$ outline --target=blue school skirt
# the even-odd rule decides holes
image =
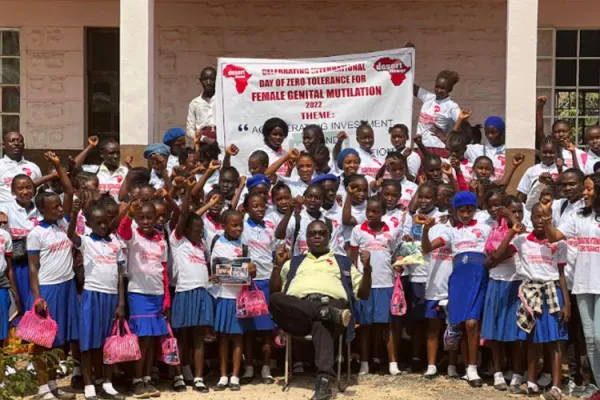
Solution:
[[[11,297],[10,299],[9,289],[3,287],[0,291],[0,340],[4,340],[8,338],[9,324],[10,326],[9,319],[10,315],[9,315],[11,303]]]
[[[410,314],[412,318],[416,320],[420,320],[425,318],[426,306],[425,294],[426,284],[425,282],[411,282],[411,301]]]
[[[503,281],[490,279],[488,283],[484,307],[481,337],[485,339],[503,342],[513,342],[518,340],[517,311],[520,301],[518,295],[520,281]]]
[[[567,325],[562,323],[560,319],[560,312],[552,314],[549,313],[549,308],[546,301],[546,296],[544,292],[544,299],[542,309],[543,311],[541,315],[536,315],[536,323],[530,335],[518,327],[518,340],[524,340],[531,339],[533,343],[549,343],[559,341],[564,341],[568,340],[568,329]],[[562,292],[557,283],[556,290],[559,304],[561,308],[564,306],[564,300]]]
[[[448,289],[449,298],[448,311],[450,324],[458,324],[470,320],[481,320],[484,303],[485,294],[487,289],[488,273],[484,265],[485,257],[484,253],[468,252],[464,252],[454,256],[453,270],[449,278]]]
[[[96,349],[102,349],[106,340],[110,336],[114,323],[115,315],[118,305],[118,295],[103,293],[95,291],[83,290],[81,298],[81,308],[79,328],[80,351],[86,351]]]
[[[152,336],[162,336],[168,334],[168,330],[167,321],[163,312],[164,295],[149,295],[129,292],[128,295],[129,317],[129,324],[131,331],[139,337]]]
[[[213,298],[204,287],[201,287],[187,291],[176,292],[174,298],[171,310],[171,323],[173,328],[177,329],[182,328],[202,326],[212,327],[214,319],[214,311]]]
[[[390,287],[388,288],[372,288],[368,300],[359,300],[354,303],[354,310],[356,318],[356,323],[360,325],[365,325],[389,323],[391,320],[390,306],[394,288]]]
[[[215,308],[214,329],[216,332],[228,334],[243,334],[247,328],[248,324],[247,320],[243,319],[238,319],[236,316],[236,299],[217,298]]]
[[[246,321],[244,321],[244,331],[272,331],[276,326],[270,314],[268,314],[263,316],[255,318],[249,319]],[[269,304],[270,296],[270,287],[269,289],[270,282],[269,278],[262,280],[254,280],[253,282],[255,283],[259,290],[263,292],[267,305]]]
[[[439,300],[425,300],[424,311],[424,319],[440,319],[444,320],[447,318],[446,313],[443,307],[439,306]]]
[[[46,302],[51,318],[58,324],[58,331],[52,347],[54,348],[65,345],[65,344],[79,340],[79,304],[77,294],[77,290],[75,278],[62,283],[50,285],[40,285],[40,296]],[[27,304],[33,304],[34,300],[32,294],[30,293]]]
[[[29,267],[28,263],[23,264],[14,264],[13,268],[15,276],[16,287],[19,298],[21,302],[21,308],[19,311],[19,317],[15,318],[12,322],[12,326],[17,326],[20,321],[22,315],[27,311],[31,309],[30,296],[30,290]]]

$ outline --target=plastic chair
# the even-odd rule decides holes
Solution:
[[[351,352],[350,342],[347,343],[347,353],[346,357],[347,369],[347,375],[344,383],[341,379],[341,373],[343,357],[342,354],[344,339],[344,332],[339,337],[338,342],[337,365],[337,374],[338,390],[343,393],[349,385],[351,374],[350,366]],[[288,391],[291,383],[293,367],[292,356],[292,336],[286,333],[285,367],[284,384],[282,391]],[[299,340],[312,341],[312,335],[308,335],[301,338],[296,337]]]

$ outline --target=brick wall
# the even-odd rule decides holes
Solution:
[[[410,39],[417,45],[416,82],[431,91],[436,74],[443,69],[457,70],[462,77],[453,95],[462,107],[474,110],[474,121],[480,122],[490,114],[504,115],[506,0],[469,0],[461,2],[439,1],[378,1],[364,2],[333,0],[319,2],[295,1],[198,2],[174,0],[158,0],[156,11],[158,46],[158,58],[159,128],[161,132],[175,125],[184,125],[189,101],[202,91],[197,76],[204,65],[215,65],[218,56],[237,57],[300,58],[373,51],[401,47]],[[415,103],[415,115],[421,106]]]

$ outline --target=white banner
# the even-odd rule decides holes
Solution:
[[[232,164],[243,174],[247,172],[247,160],[249,155],[264,144],[261,131],[265,121],[272,117],[279,117],[289,124],[289,135],[283,145],[284,149],[295,148],[302,146],[302,128],[310,124],[320,125],[325,133],[327,145],[332,149],[339,131],[345,131],[350,138],[345,147],[357,147],[355,131],[361,120],[369,121],[375,133],[374,149],[382,159],[391,147],[388,130],[395,124],[402,123],[410,128],[412,120],[414,69],[414,48],[406,48],[379,52],[299,60],[224,58],[218,60],[216,89],[218,142],[226,146],[236,144],[240,149],[240,154],[232,160]]]

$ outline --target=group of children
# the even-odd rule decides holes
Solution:
[[[167,130],[162,143],[148,146],[143,154],[148,168],[121,164],[118,142],[90,137],[88,147],[74,159],[62,160],[51,151],[45,155],[51,167],[46,177],[26,166],[22,135],[13,132],[4,136],[5,161],[12,166],[0,175],[12,194],[0,206],[0,248],[2,252],[0,290],[0,339],[8,337],[10,291],[21,314],[30,309],[49,315],[59,325],[53,348],[62,348],[77,361],[72,385],[83,386],[85,398],[124,399],[110,383],[117,372],[132,379],[131,394],[138,399],[161,396],[152,373],[160,354],[160,337],[176,334],[182,364],[174,366],[173,389],[209,392],[204,377],[206,346],[216,338],[220,378],[213,390],[237,390],[255,377],[254,365],[260,365],[260,381],[273,384],[271,365],[279,332],[271,317],[237,318],[236,299],[243,287],[221,284],[210,265],[218,257],[250,257],[248,272],[268,303],[270,278],[276,249],[287,246],[293,256],[307,251],[306,230],[310,221],[323,220],[330,231],[330,249],[351,258],[360,272],[359,249],[371,252],[372,288],[369,299],[357,301],[353,310],[359,333],[354,346],[360,361],[359,375],[369,374],[387,357],[390,375],[400,374],[399,353],[409,354],[414,362],[426,353],[425,378],[436,378],[442,336],[462,336],[460,352],[467,371],[463,378],[473,387],[483,386],[477,367],[482,342],[491,349],[495,388],[517,394],[541,394],[544,399],[561,399],[561,341],[577,342],[579,330],[584,332],[593,380],[600,379],[596,305],[600,290],[600,279],[592,272],[599,253],[600,178],[594,175],[600,155],[600,126],[586,131],[587,154],[577,149],[569,139],[569,123],[557,120],[550,136],[538,129],[539,163],[526,170],[517,188],[518,196],[507,195],[506,188],[525,157],[517,153],[507,162],[504,121],[498,117],[489,117],[484,124],[486,144],[481,144],[481,133],[469,125],[470,111],[462,110],[448,97],[459,77],[455,72],[442,71],[436,79],[434,94],[415,85],[415,94],[423,103],[416,134],[410,139],[408,127],[399,123],[389,129],[392,149],[383,160],[373,154],[374,132],[366,121],[356,129],[357,149],[343,147],[348,135],[342,131],[332,151],[326,146],[324,132],[317,124],[303,127],[303,149],[282,150],[289,128],[281,118],[267,119],[262,130],[265,146],[249,155],[246,172],[230,166],[240,149],[231,143],[222,157],[218,143],[199,134],[188,148],[184,129]],[[124,323],[137,335],[142,357],[130,365],[104,366],[102,350],[115,325],[124,329]],[[70,397],[56,386],[56,367],[35,359],[41,400]],[[408,312],[401,316],[390,313],[393,292],[400,289],[408,302]],[[423,255],[423,263],[402,263],[406,244],[414,245]],[[450,345],[447,372],[450,378],[459,378],[457,348]],[[99,166],[83,164],[95,148],[103,162]],[[580,361],[572,377],[577,385],[583,385]],[[412,346],[404,349],[401,338],[412,335]],[[537,382],[552,388],[543,394]],[[540,114],[545,99],[539,98],[538,107]],[[508,364],[512,377],[502,373]],[[544,358],[541,376],[537,365]],[[261,355],[253,354],[260,342]],[[36,345],[35,353],[47,350]]]

